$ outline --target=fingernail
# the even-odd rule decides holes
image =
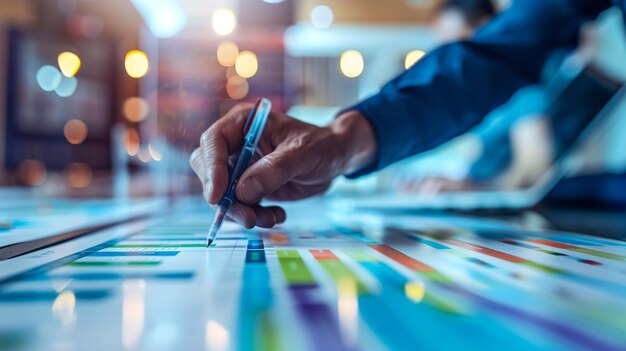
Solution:
[[[256,178],[252,178],[242,183],[242,193],[243,201],[250,202],[254,202],[259,201],[263,191],[263,188],[260,182]]]

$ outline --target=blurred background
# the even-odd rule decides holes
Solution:
[[[153,196],[200,193],[200,186],[187,163],[190,152],[197,146],[200,134],[234,105],[263,96],[271,99],[274,109],[320,126],[329,123],[339,110],[377,92],[390,79],[408,69],[430,51],[445,42],[470,38],[474,31],[511,4],[506,0],[244,0],[0,0],[0,184],[18,195],[85,197],[104,196],[122,197]],[[610,10],[584,28],[580,47],[573,52],[559,53],[545,70],[545,84],[517,93],[510,102],[487,117],[484,125],[430,152],[402,162],[379,173],[354,181],[338,180],[331,193],[408,192],[429,192],[465,188],[493,181],[504,187],[518,187],[532,183],[539,173],[573,143],[581,129],[564,134],[544,124],[546,107],[540,103],[549,93],[552,76],[569,65],[584,62],[616,80],[626,80],[626,42],[620,11]],[[626,101],[616,106],[580,147],[575,170],[567,176],[573,179],[597,176],[622,179],[626,169]],[[611,197],[618,184],[607,189],[610,204],[626,204],[622,197]],[[597,191],[579,196],[597,198]]]

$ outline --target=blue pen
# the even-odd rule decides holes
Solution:
[[[218,204],[207,237],[206,248],[214,241],[226,215],[236,197],[235,190],[239,178],[248,167],[256,151],[257,146],[265,126],[271,107],[271,102],[264,98],[259,98],[256,102],[249,114],[243,129],[244,139],[244,144],[231,175],[227,189],[223,197]]]

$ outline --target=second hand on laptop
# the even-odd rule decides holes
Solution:
[[[215,240],[216,235],[220,228],[227,213],[236,197],[235,190],[237,184],[240,177],[248,167],[256,150],[260,138],[264,129],[271,107],[271,102],[264,98],[260,98],[256,102],[249,114],[243,129],[244,140],[244,144],[231,174],[227,189],[223,197],[218,203],[207,237],[206,248]]]

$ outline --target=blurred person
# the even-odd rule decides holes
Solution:
[[[411,68],[385,85],[379,93],[343,110],[333,122],[325,127],[317,127],[294,119],[280,113],[271,113],[259,146],[263,157],[250,166],[241,177],[236,189],[237,199],[230,211],[231,218],[249,228],[255,226],[270,227],[285,220],[285,211],[279,206],[264,207],[259,203],[264,199],[288,201],[301,199],[323,193],[338,175],[354,178],[382,169],[395,162],[433,148],[469,130],[491,111],[505,103],[519,88],[540,82],[542,68],[553,51],[575,48],[582,24],[593,20],[602,12],[614,5],[619,6],[626,17],[626,0],[526,0],[513,2],[511,6],[477,31],[471,40],[446,44],[428,54]],[[229,158],[237,153],[242,144],[241,130],[251,106],[241,105],[230,111],[203,134],[199,148],[192,153],[190,163],[204,186],[204,196],[210,204],[217,204],[227,188]]]
[[[496,9],[490,0],[445,0],[439,6],[434,25],[434,29],[437,35],[445,42],[449,42],[468,39],[473,35],[476,29],[488,22],[496,13]]]
[[[590,63],[596,51],[597,40],[594,27],[587,24],[581,31],[580,45],[572,53],[568,50],[558,51],[549,58],[544,66],[540,82],[520,89],[503,105],[490,112],[478,126],[469,133],[480,143],[481,154],[471,165],[466,175],[459,179],[437,176],[424,178],[412,176],[410,170],[400,176],[397,188],[403,192],[411,192],[431,196],[439,192],[489,189],[514,189],[527,187],[535,183],[555,160],[571,143],[580,129],[580,125],[585,123],[585,118],[581,116],[578,122],[574,116],[570,120],[574,128],[555,127],[553,117],[548,113],[550,102],[555,100],[567,76],[563,71],[571,70]]]

